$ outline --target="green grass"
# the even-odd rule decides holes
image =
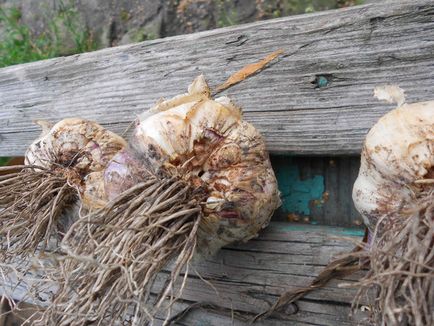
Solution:
[[[218,12],[217,20],[216,24],[219,28],[223,27],[236,25],[238,22],[238,15],[234,7],[234,3],[232,1],[226,0],[219,0],[215,2]]]
[[[31,38],[31,34],[27,26],[20,24],[21,12],[16,8],[14,8],[7,10],[0,8],[0,23],[4,29],[4,33],[0,41],[0,67],[3,67],[19,63],[34,61],[50,57],[50,54],[46,51],[42,51],[42,44],[35,43]]]
[[[62,3],[59,10],[51,17],[45,17],[46,29],[37,35],[26,25],[22,21],[21,11],[17,8],[12,8],[6,9],[0,6],[0,27],[2,31],[0,34],[0,68],[12,65],[46,59],[65,55],[92,51],[97,48],[91,34],[81,26],[78,17],[78,13],[72,5],[65,5]],[[0,166],[7,164],[10,158],[6,157],[0,157]],[[65,48],[67,42],[71,45]]]
[[[0,25],[3,31],[0,37],[0,67],[46,59],[56,57],[67,54],[71,54],[91,51],[96,49],[96,45],[89,32],[82,28],[77,17],[78,13],[73,7],[65,6],[61,6],[59,10],[54,17],[46,18],[46,29],[37,35],[32,32],[30,28],[21,22],[21,11],[17,8],[4,9],[0,7]],[[72,48],[65,50],[65,42],[73,43]]]
[[[10,159],[9,157],[0,157],[0,166],[6,165]]]

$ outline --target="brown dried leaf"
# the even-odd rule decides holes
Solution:
[[[250,76],[254,74],[265,67],[269,63],[284,52],[280,49],[268,55],[263,59],[258,62],[250,64],[244,67],[240,70],[236,72],[232,75],[222,84],[217,87],[216,91],[217,93],[222,91],[244,80]]]

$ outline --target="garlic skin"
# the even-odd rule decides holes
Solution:
[[[185,176],[194,187],[205,187],[208,197],[203,207],[204,217],[200,225],[198,249],[203,255],[211,255],[223,246],[236,241],[245,241],[257,235],[258,231],[267,225],[274,211],[280,204],[279,193],[275,176],[271,166],[263,137],[259,133],[250,123],[242,120],[242,112],[226,96],[213,100],[210,94],[210,90],[202,74],[190,86],[187,94],[177,96],[170,100],[160,102],[153,108],[141,115],[130,143],[136,152],[143,154],[142,163],[155,171],[162,169],[173,175]]]
[[[362,216],[369,229],[373,231],[379,219],[391,213],[407,207],[428,188],[419,180],[434,179],[434,101],[409,104],[404,104],[384,115],[372,128],[366,137],[362,153],[359,174],[353,188],[353,200],[356,208]],[[390,97],[399,98],[396,87]],[[381,92],[376,90],[376,94],[381,93],[381,98],[387,99]]]
[[[108,163],[116,153],[127,146],[126,141],[121,137],[107,130],[98,124],[94,122],[78,118],[67,118],[59,122],[52,126],[45,122],[39,122],[43,129],[42,135],[30,145],[25,155],[25,164],[38,166],[52,170],[62,169],[62,173],[70,173],[69,182],[73,183],[80,190],[82,203],[86,207],[100,207],[106,203],[106,197],[103,185],[103,172]]]

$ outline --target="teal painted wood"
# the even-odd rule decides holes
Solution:
[[[354,207],[351,195],[353,185],[358,173],[360,162],[360,157],[307,157],[271,156],[272,164],[278,180],[283,202],[273,218],[277,221],[285,221],[352,227],[362,225],[362,219]]]
[[[316,225],[292,223],[275,222],[270,224],[267,228],[267,232],[272,233],[274,240],[279,240],[277,233],[288,237],[288,232],[295,233],[293,232],[304,233],[308,232],[327,234],[328,236],[347,237],[357,237],[359,238],[364,236],[365,232],[364,228],[344,227],[332,227],[324,225]],[[261,237],[266,238],[263,233]]]

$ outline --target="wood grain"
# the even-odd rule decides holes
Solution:
[[[244,110],[246,119],[254,123],[265,136],[271,152],[299,154],[354,154],[360,152],[363,137],[378,118],[393,107],[373,100],[373,89],[377,84],[394,83],[406,90],[408,102],[432,99],[434,91],[434,2],[429,0],[383,2],[345,9],[277,19],[193,34],[161,39],[89,53],[0,69],[0,150],[3,155],[20,155],[40,131],[31,120],[42,119],[56,121],[64,117],[79,116],[97,121],[116,132],[123,132],[137,114],[148,108],[160,97],[169,97],[185,91],[192,78],[203,72],[213,87],[224,81],[232,73],[278,49],[284,49],[285,55],[279,61],[259,74],[226,91]],[[315,81],[320,76],[325,87],[319,87]]]
[[[222,249],[214,258],[194,263],[195,268],[200,275],[211,283],[217,291],[202,281],[192,272],[182,296],[182,301],[175,307],[175,312],[180,310],[195,302],[207,302],[218,308],[218,312],[199,309],[186,316],[180,325],[199,325],[202,320],[204,325],[232,325],[232,316],[241,315],[247,318],[268,308],[284,290],[307,285],[329,261],[333,255],[352,250],[353,244],[349,241],[344,241],[343,236],[357,241],[360,232],[354,229],[336,228],[321,226],[306,226],[295,224],[273,222],[258,238],[246,243]],[[354,320],[349,317],[350,307],[354,294],[354,289],[350,290],[337,287],[343,280],[334,280],[324,288],[313,292],[298,302],[299,313],[274,317],[257,325],[353,325]],[[28,282],[18,282],[13,279],[6,281],[0,289],[0,294],[7,294],[17,300],[29,301],[44,306],[48,302],[31,300],[27,295],[27,286],[31,281],[28,275]],[[344,282],[351,282],[360,277],[360,273],[346,278]],[[234,319],[234,325],[246,325],[245,321]],[[38,293],[41,298],[45,300],[50,296]],[[162,285],[162,281],[157,281],[156,288]],[[294,311],[294,307],[288,307],[287,312]]]

